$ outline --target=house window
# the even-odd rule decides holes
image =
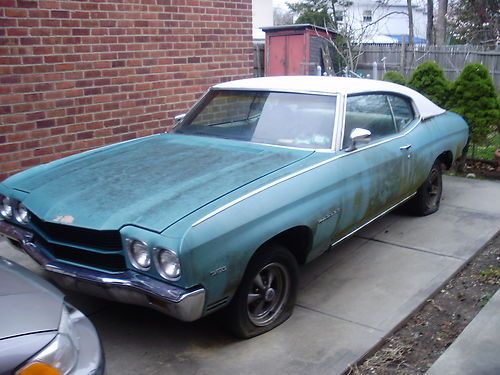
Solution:
[[[344,11],[342,10],[337,10],[335,14],[337,23],[343,23],[344,19]]]
[[[363,11],[363,22],[372,22],[372,11],[370,10],[367,10]]]

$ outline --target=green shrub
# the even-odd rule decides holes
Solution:
[[[445,77],[442,69],[435,62],[427,61],[418,66],[413,73],[409,82],[409,86],[418,91],[440,106],[446,108],[447,100],[448,99],[450,83]]]
[[[407,83],[403,75],[400,73],[396,71],[389,71],[384,74],[383,79],[385,81],[387,81],[402,85],[406,85]]]
[[[465,66],[461,73],[452,86],[451,93],[448,103],[448,107],[453,111],[463,116],[469,125],[470,137],[471,143],[478,145],[484,143],[488,137],[498,132],[500,123],[500,109],[499,104],[493,83],[487,69],[481,63],[473,63]]]

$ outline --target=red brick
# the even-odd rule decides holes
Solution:
[[[0,7],[16,7],[16,0],[0,0]]]
[[[26,114],[26,121],[30,121],[37,120],[45,119],[46,115],[45,112],[33,112],[35,113],[30,113]]]
[[[20,8],[36,8],[38,7],[38,3],[37,1],[29,0],[17,0],[17,7]]]
[[[172,116],[186,109],[211,84],[234,78],[248,76],[252,73],[251,24],[251,0],[234,1],[231,9],[225,6],[229,3],[193,0],[177,0],[173,6],[171,0],[68,1],[58,0],[0,0],[0,43],[5,46],[3,55],[0,47],[0,89],[2,130],[20,137],[13,147],[7,138],[0,138],[11,150],[0,149],[3,176],[25,167],[90,148],[126,139],[158,133],[172,126]],[[215,34],[213,30],[222,30],[221,34]]]
[[[36,127],[39,128],[47,128],[51,127],[55,125],[55,120],[53,119],[50,119],[46,120],[41,120],[36,122]]]
[[[5,16],[8,17],[20,18],[24,18],[28,16],[28,11],[24,9],[7,8],[6,10],[5,8]]]

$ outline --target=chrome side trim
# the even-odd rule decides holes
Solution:
[[[183,321],[193,321],[198,319],[203,315],[205,302],[205,289],[201,287],[187,290],[152,278],[131,270],[113,274],[71,265],[45,255],[41,248],[32,241],[32,233],[2,220],[0,224],[0,234],[20,243],[24,251],[29,255],[46,270],[50,272],[57,283],[64,287],[80,291],[100,297],[124,303],[144,306],[158,310],[168,315]]]
[[[286,89],[266,88],[232,87],[218,87],[214,86],[209,89],[209,91],[235,91],[258,92],[274,92],[281,93],[302,94],[324,96],[330,96],[345,95],[341,92],[329,92],[310,90],[300,90]]]
[[[394,137],[370,144],[350,152],[345,152],[303,169],[278,179],[246,194],[216,209],[193,223],[190,227],[195,227],[200,224],[216,215],[237,204],[261,192],[286,181],[336,160],[359,152],[394,140],[399,139],[405,136],[415,129],[415,127],[421,122],[419,118],[415,124],[406,131]]]
[[[402,200],[381,213],[368,221],[356,229],[352,231],[348,234],[344,236],[330,245],[330,248],[334,246],[345,239],[349,237],[355,233],[368,225],[382,216],[383,216],[398,206],[415,196],[416,192],[414,192],[414,193],[407,197]]]

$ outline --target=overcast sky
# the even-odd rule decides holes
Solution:
[[[279,6],[286,9],[286,3],[287,1],[294,2],[293,0],[272,0],[273,4],[273,7]]]

